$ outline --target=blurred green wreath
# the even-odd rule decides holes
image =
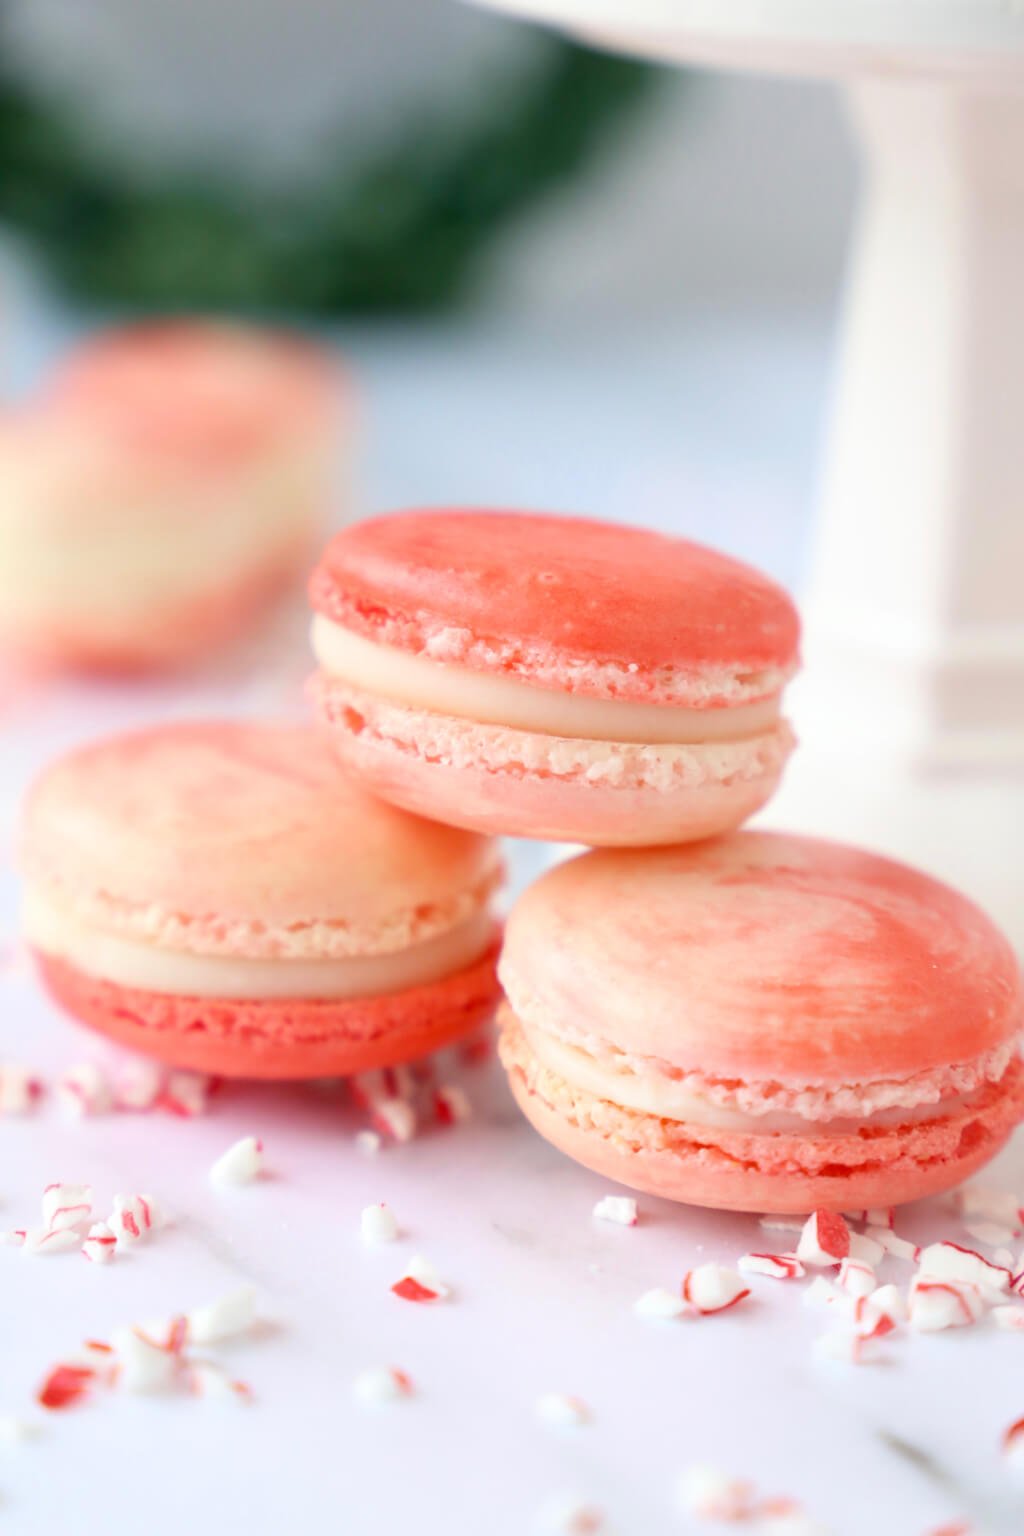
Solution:
[[[371,147],[354,167],[349,150],[334,161],[346,169],[331,174],[332,155],[324,156],[325,174],[301,191],[268,193],[257,200],[233,187],[229,177],[154,173],[149,178],[114,162],[84,130],[74,108],[49,99],[0,64],[0,220],[33,243],[65,290],[78,299],[135,308],[305,312],[312,315],[433,310],[451,304],[464,292],[480,255],[500,227],[582,169],[612,132],[648,98],[658,74],[653,68],[552,38],[546,41],[535,69],[513,87],[497,89],[475,116],[437,114],[406,128],[394,142]]]

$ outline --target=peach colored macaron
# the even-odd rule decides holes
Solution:
[[[767,832],[744,832],[689,848],[593,852],[556,867],[525,893],[510,915],[499,971],[506,994],[501,1051],[515,1097],[540,1133],[580,1163],[633,1187],[697,1205],[768,1212],[857,1209],[897,1204],[953,1186],[993,1157],[1024,1113],[1024,1079],[1019,1053],[1024,1007],[1020,971],[1009,944],[981,911],[955,891],[903,865],[838,844]]]
[[[49,768],[30,791],[22,828],[26,934],[50,991],[73,1015],[124,1044],[184,1067],[241,1077],[299,1077],[350,1073],[419,1056],[464,1033],[487,1016],[496,1001],[497,926],[488,902],[502,875],[498,846],[484,837],[427,822],[366,795],[343,775],[317,731],[291,726],[211,722],[165,726],[107,739],[72,753]]]
[[[43,393],[0,418],[0,647],[37,665],[127,671],[200,661],[250,624],[285,586],[299,583],[334,500],[334,462],[349,425],[334,364],[323,351],[288,334],[197,322],[169,321],[101,333],[79,345],[58,367]]]
[[[764,804],[776,786],[793,740],[780,711],[783,687],[797,665],[798,618],[787,595],[759,572],[702,546],[643,530],[566,517],[437,508],[381,517],[344,530],[329,545],[312,580],[313,644],[319,664],[312,695],[343,762],[378,794],[422,814],[474,830],[602,845],[683,842],[731,829]]]

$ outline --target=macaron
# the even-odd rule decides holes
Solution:
[[[209,722],[163,726],[108,738],[73,752],[44,771],[28,795],[22,826],[25,933],[51,995],[75,1017],[119,1042],[178,1066],[231,1076],[285,1078],[343,1074],[401,1062],[438,1048],[486,1019],[496,1000],[497,925],[489,903],[502,875],[498,845],[483,837],[425,821],[368,796],[345,777],[315,729],[285,725]]]
[[[195,662],[248,628],[285,586],[301,583],[332,503],[335,456],[349,426],[334,365],[320,349],[288,335],[224,325],[171,321],[100,333],[70,353],[40,394],[0,417],[0,647],[37,666],[130,671]]]
[[[379,794],[418,813],[480,831],[599,845],[679,843],[732,829],[765,803],[778,782],[794,739],[780,712],[783,687],[797,665],[798,619],[791,601],[777,585],[747,566],[692,542],[634,528],[560,516],[435,508],[377,518],[346,529],[332,540],[312,578],[313,646],[320,667],[311,686],[316,708],[346,766]]]
[[[538,1132],[578,1162],[628,1186],[699,1206],[783,1213],[887,1207],[952,1187],[994,1157],[1024,1113],[1020,1040],[1024,1014],[1021,974],[1009,943],[980,910],[952,889],[904,865],[836,843],[750,830],[690,848],[596,851],[553,868],[522,896],[510,915],[498,972],[506,992],[500,1049],[515,1098]]]

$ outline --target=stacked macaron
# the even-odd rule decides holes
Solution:
[[[100,334],[82,343],[59,365],[44,393],[0,417],[0,650],[42,665],[125,671],[182,664],[204,657],[246,627],[306,566],[330,506],[335,430],[341,419],[335,370],[316,347],[292,337],[243,327],[170,321]]]
[[[30,797],[26,826],[29,934],[52,992],[84,1021],[172,1061],[243,1075],[309,1075],[405,1060],[474,1026],[497,1001],[496,930],[488,902],[499,876],[499,834],[579,842],[593,850],[551,870],[512,909],[498,970],[503,989],[501,1054],[516,1098],[539,1132],[573,1158],[626,1184],[697,1204],[786,1212],[888,1205],[951,1186],[994,1155],[1024,1113],[1022,976],[1007,942],[969,901],[923,875],[877,856],[805,838],[738,830],[772,795],[793,745],[781,698],[798,661],[799,619],[786,593],[753,569],[688,541],[576,518],[436,508],[369,520],[336,535],[312,577],[315,734],[293,727],[184,726],[103,743],[55,765]]]

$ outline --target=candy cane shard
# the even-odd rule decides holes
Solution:
[[[998,1293],[1009,1290],[1014,1279],[1010,1269],[996,1265],[975,1251],[951,1242],[945,1241],[927,1246],[920,1255],[920,1273],[934,1279],[946,1279],[965,1282]]]
[[[411,1397],[414,1392],[412,1380],[404,1371],[394,1367],[377,1367],[364,1370],[357,1375],[353,1383],[353,1395],[358,1401],[375,1405],[393,1402]]]
[[[1005,1331],[1019,1331],[1024,1332],[1024,1308],[1009,1305],[993,1307],[990,1315],[994,1325]]]
[[[129,1246],[142,1240],[163,1223],[159,1208],[151,1195],[131,1194],[115,1194],[113,1201],[113,1210],[107,1224],[119,1243]]]
[[[41,1406],[50,1410],[59,1410],[75,1405],[87,1394],[94,1382],[97,1373],[90,1367],[64,1364],[58,1364],[47,1375],[37,1393],[37,1400]]]
[[[139,1060],[126,1063],[118,1070],[114,1082],[114,1099],[117,1109],[125,1111],[146,1111],[152,1109],[163,1096],[166,1070],[156,1063]]]
[[[638,1210],[637,1201],[631,1197],[605,1196],[595,1204],[592,1215],[595,1219],[624,1226],[635,1226],[638,1222]]]
[[[888,1256],[908,1262],[916,1263],[920,1260],[921,1249],[913,1243],[899,1236],[889,1228],[870,1227],[866,1235]]]
[[[656,1288],[643,1293],[634,1304],[633,1310],[637,1316],[648,1320],[657,1321],[676,1319],[687,1311],[687,1307],[681,1296],[666,1289]]]
[[[856,1298],[863,1298],[871,1295],[877,1288],[877,1279],[874,1269],[869,1265],[852,1258],[848,1258],[841,1261],[835,1282],[841,1290]]]
[[[26,1229],[21,1247],[24,1254],[38,1256],[70,1251],[80,1249],[82,1245],[82,1236],[75,1228],[57,1228],[39,1227]]]
[[[440,1085],[433,1094],[433,1102],[434,1119],[440,1125],[449,1126],[464,1122],[472,1116],[471,1104],[465,1092],[458,1085]]]
[[[67,1113],[80,1118],[108,1114],[113,1107],[113,1097],[109,1082],[99,1067],[92,1063],[83,1063],[68,1069],[58,1079],[55,1086],[55,1095],[60,1106]]]
[[[783,1280],[803,1278],[806,1273],[805,1267],[795,1253],[749,1253],[740,1257],[737,1268],[742,1272]]]
[[[983,1185],[970,1185],[956,1191],[954,1198],[955,1207],[962,1216],[968,1218],[979,1218],[1017,1229],[1024,1225],[1024,1201],[1016,1194]]]
[[[441,1283],[436,1271],[428,1261],[421,1257],[413,1257],[402,1276],[391,1288],[393,1293],[403,1299],[416,1302],[429,1302],[443,1299],[449,1295],[449,1289]]]
[[[399,1230],[397,1221],[390,1207],[384,1201],[367,1207],[362,1211],[360,1221],[360,1233],[363,1243],[372,1246],[393,1242],[397,1239]]]
[[[578,1397],[556,1393],[547,1393],[538,1398],[535,1403],[535,1414],[540,1422],[556,1428],[569,1427],[581,1427],[590,1423],[591,1415],[586,1405]]]
[[[740,1303],[751,1294],[749,1288],[745,1286],[739,1275],[714,1263],[708,1263],[686,1273],[682,1284],[681,1293],[685,1302],[704,1316],[727,1310]]]
[[[117,1237],[106,1223],[98,1222],[90,1226],[88,1233],[82,1244],[82,1252],[85,1258],[94,1263],[103,1264],[110,1262],[115,1256],[117,1248]]]
[[[215,1080],[207,1075],[181,1071],[174,1071],[169,1074],[157,1104],[169,1112],[183,1118],[190,1118],[201,1115],[206,1111],[208,1100],[216,1085]]]
[[[252,1400],[252,1389],[244,1382],[233,1378],[220,1365],[210,1361],[199,1361],[188,1364],[187,1379],[189,1388],[194,1395],[213,1400],[228,1400],[247,1403]]]
[[[0,1116],[20,1116],[30,1113],[36,1106],[44,1093],[44,1085],[41,1077],[25,1068],[8,1063],[0,1065]]]
[[[264,1170],[264,1149],[262,1140],[253,1135],[238,1140],[221,1155],[210,1168],[209,1177],[213,1184],[239,1186],[252,1183],[260,1178]]]
[[[599,1536],[606,1528],[604,1513],[599,1508],[588,1501],[570,1496],[550,1500],[542,1508],[538,1518],[539,1529],[551,1536]]]
[[[753,1518],[754,1506],[754,1490],[749,1482],[735,1478],[713,1467],[696,1465],[685,1470],[677,1480],[675,1494],[679,1511],[708,1521],[740,1522]]]
[[[875,1269],[883,1260],[887,1251],[884,1245],[870,1235],[850,1233],[850,1245],[848,1257],[851,1261],[856,1261]],[[883,1231],[889,1229],[877,1229]]]
[[[89,1184],[53,1183],[44,1188],[41,1204],[41,1210],[44,1226],[51,1231],[77,1227],[88,1221],[92,1211],[93,1191]]]
[[[916,1331],[931,1332],[974,1324],[985,1312],[985,1303],[979,1288],[971,1283],[955,1279],[943,1280],[935,1279],[920,1273],[912,1280],[909,1298],[909,1324]]]
[[[256,1291],[252,1286],[243,1285],[212,1302],[187,1314],[187,1337],[191,1343],[203,1345],[242,1335],[252,1329],[256,1316]]]
[[[797,1255],[804,1264],[813,1267],[824,1267],[835,1266],[850,1255],[850,1231],[844,1218],[836,1213],[820,1210],[814,1212],[807,1220],[802,1229],[797,1249]]]

